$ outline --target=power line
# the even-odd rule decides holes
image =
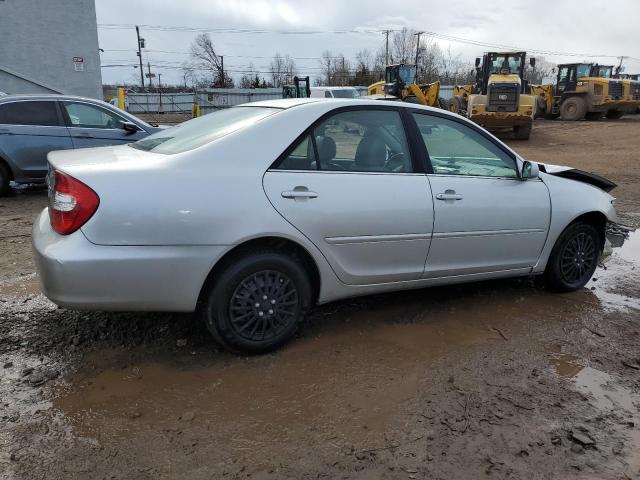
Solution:
[[[153,31],[176,32],[221,33],[232,34],[275,34],[298,35],[343,34],[376,34],[385,33],[388,37],[388,33],[402,31],[397,29],[389,29],[385,30],[375,29],[320,30],[289,30],[265,29],[214,28],[161,25],[139,25],[139,27]],[[484,47],[497,48],[520,51],[525,51],[536,54],[553,56],[590,57],[617,58],[621,55],[568,52],[526,48],[517,46],[474,40],[426,30],[424,33],[442,40]],[[97,24],[100,29],[126,29],[135,28],[135,24],[112,24]]]

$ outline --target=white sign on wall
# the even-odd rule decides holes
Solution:
[[[80,72],[84,71],[84,61],[83,57],[73,57],[74,70],[77,72]]]

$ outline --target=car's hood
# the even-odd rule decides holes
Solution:
[[[566,166],[561,166],[536,162],[539,166],[540,171],[552,175],[582,182],[592,185],[601,189],[606,192],[610,191],[618,185],[605,178],[592,173]]]

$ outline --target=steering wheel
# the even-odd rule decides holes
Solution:
[[[383,170],[388,171],[395,172],[399,172],[403,171],[404,167],[404,158],[405,154],[403,152],[399,152],[390,155],[388,159],[384,162]]]

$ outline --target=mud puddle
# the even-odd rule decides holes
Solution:
[[[621,378],[592,367],[576,356],[567,353],[563,353],[558,349],[552,349],[550,361],[558,375],[570,379],[576,390],[584,394],[584,398],[598,413],[598,417],[610,419],[606,434],[608,438],[620,439],[612,442],[602,441],[600,445],[595,440],[600,432],[590,432],[588,428],[584,427],[588,438],[594,441],[595,448],[609,450],[615,454],[624,454],[623,466],[626,478],[640,478],[640,395],[623,385]]]
[[[612,309],[625,309],[640,310],[640,284],[638,280],[640,276],[640,229],[625,235],[609,236],[613,246],[611,256],[605,261],[604,265],[599,266],[591,280],[586,287],[593,291],[605,308]]]

